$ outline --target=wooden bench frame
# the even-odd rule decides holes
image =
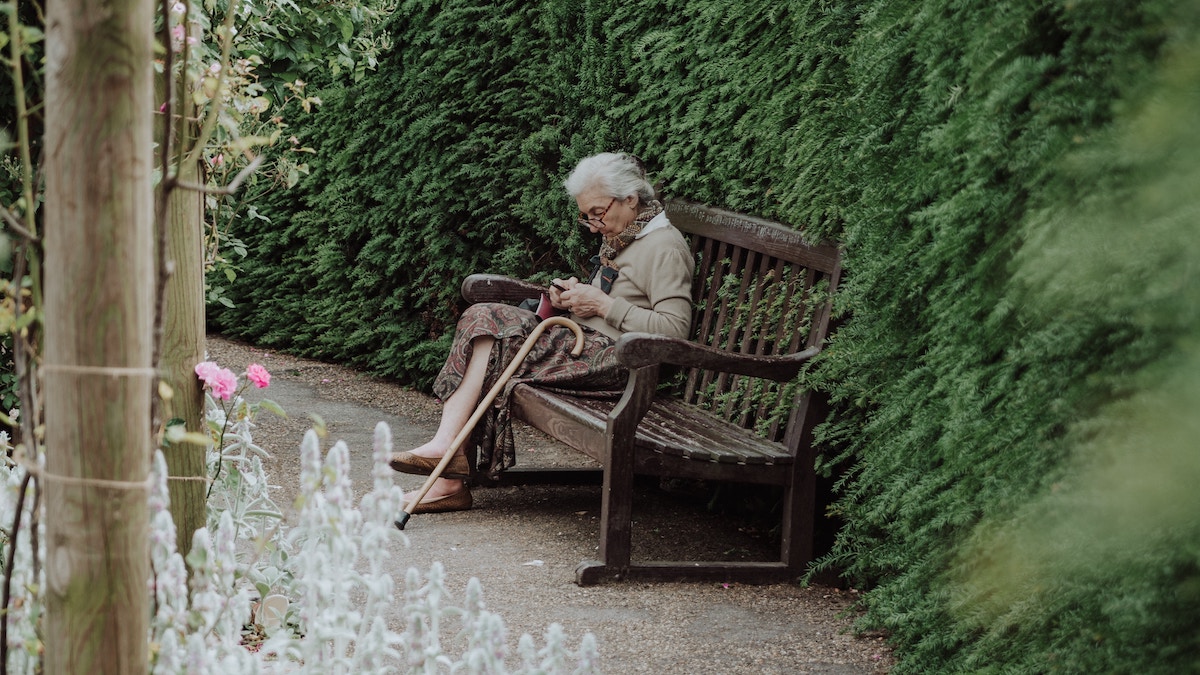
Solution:
[[[615,402],[553,394],[522,384],[512,392],[513,415],[594,459],[603,467],[599,561],[583,561],[577,570],[577,582],[583,586],[607,579],[683,579],[770,583],[796,579],[813,557],[815,482],[812,430],[824,415],[824,397],[810,391],[797,395],[785,428],[771,429],[776,440],[766,439],[698,408],[696,400],[727,392],[739,376],[786,382],[796,378],[806,362],[818,353],[830,329],[830,300],[841,276],[841,252],[835,245],[807,243],[799,232],[778,223],[675,199],[667,204],[669,220],[689,237],[699,265],[692,299],[697,310],[690,341],[643,333],[625,333],[616,344],[617,358],[631,373],[623,396]],[[779,486],[784,490],[780,558],[770,562],[679,561],[673,562],[634,562],[632,558],[632,499],[635,473]],[[768,292],[787,293],[809,311],[806,331],[786,331],[775,341],[746,337],[723,345],[703,344],[739,312],[752,313]],[[498,275],[472,275],[463,282],[462,293],[467,302],[516,302],[540,294],[542,286]],[[501,484],[579,482],[579,471],[511,469],[503,474]],[[658,389],[667,364],[691,370],[684,392],[679,397],[662,396]],[[820,283],[827,291],[815,306],[803,304]],[[790,279],[788,290],[763,291],[785,277]],[[733,286],[741,286],[733,300],[728,297]]]

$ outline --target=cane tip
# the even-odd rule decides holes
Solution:
[[[411,514],[407,512],[402,512],[399,517],[395,521],[394,523],[398,530],[404,530],[407,523],[411,516]]]

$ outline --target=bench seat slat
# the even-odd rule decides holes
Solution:
[[[779,464],[790,463],[792,459],[782,444],[770,442],[755,436],[743,429],[695,408],[682,405],[677,401],[669,399],[658,399],[641,424],[652,429],[662,429],[666,433],[671,429],[692,429],[698,424],[702,426],[704,434],[689,434],[685,441],[674,447],[655,448],[665,454],[680,454],[692,459],[716,462],[740,464]],[[703,447],[696,442],[702,439],[707,444]]]
[[[759,438],[749,432],[694,408],[670,399],[661,398],[656,400],[638,428],[635,443],[640,450],[702,462],[726,465],[786,465],[794,461],[784,445]],[[521,419],[553,419],[558,421],[552,430],[542,429],[601,462],[602,445],[612,401],[567,396],[525,385],[520,385],[513,390],[512,399]],[[554,410],[553,418],[542,415],[530,414],[539,408]],[[688,432],[701,427],[704,435]],[[705,446],[698,443],[700,438],[704,438]]]

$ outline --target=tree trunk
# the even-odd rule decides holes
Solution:
[[[148,668],[148,527],[146,482],[152,445],[149,398],[157,380],[151,367],[154,275],[151,176],[152,50],[153,5],[146,0],[58,0],[47,4],[46,96],[45,323],[46,521],[47,525],[45,659],[46,673],[145,673]]]
[[[174,394],[164,411],[166,420],[181,420],[189,432],[206,433],[202,386],[194,371],[194,366],[203,359],[205,347],[205,319],[203,265],[203,194],[194,191],[177,189],[171,192],[167,209],[166,258],[173,267],[164,290],[162,356],[159,369]],[[186,558],[195,531],[206,524],[206,484],[196,480],[174,480],[169,483],[171,510],[177,530],[177,548]],[[173,477],[206,477],[205,448],[183,442],[167,448],[164,453],[169,475]],[[190,113],[194,108],[184,86],[176,102],[180,113],[173,123],[176,154],[186,154],[195,143],[196,130]],[[186,183],[202,183],[198,163],[181,167],[178,179]]]

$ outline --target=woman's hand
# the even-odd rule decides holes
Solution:
[[[574,287],[579,283],[577,277],[572,277],[566,280],[556,278],[552,280],[548,292],[548,296],[553,307],[562,310],[569,310],[562,297],[564,293]]]
[[[576,279],[574,284],[567,286],[568,290],[559,294],[559,300],[562,308],[567,309],[580,318],[587,318],[595,316],[605,317],[612,305],[612,298],[594,285],[579,283]]]

